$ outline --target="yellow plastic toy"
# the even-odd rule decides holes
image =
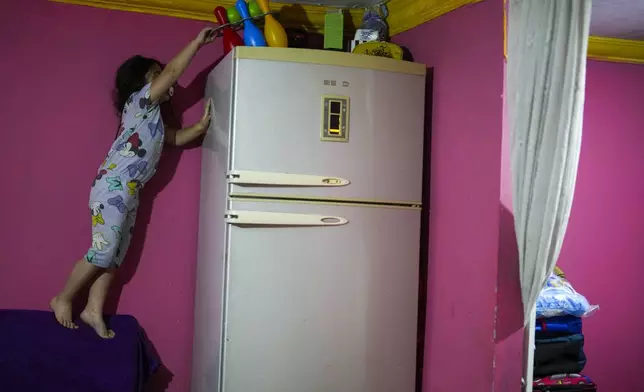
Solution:
[[[268,46],[273,47],[288,47],[288,38],[284,28],[269,12],[269,0],[256,0],[261,10],[265,15],[264,35],[266,39]]]

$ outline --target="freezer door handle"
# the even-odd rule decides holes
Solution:
[[[307,214],[281,213],[271,212],[249,211],[227,211],[225,217],[226,223],[241,226],[302,226],[306,227],[323,226],[338,226],[347,224],[348,220],[342,217],[334,216]]]
[[[349,180],[335,177],[287,173],[264,172],[254,171],[230,171],[227,175],[229,184],[246,185],[282,186],[305,187],[338,187],[350,184]]]

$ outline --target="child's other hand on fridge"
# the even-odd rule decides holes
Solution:
[[[197,124],[196,124],[199,129],[200,133],[204,133],[208,128],[211,120],[212,100],[208,99],[205,104],[204,111],[202,117]]]

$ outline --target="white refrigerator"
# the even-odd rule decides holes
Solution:
[[[340,52],[279,48],[238,47],[219,62],[208,78],[205,97],[213,99],[213,121],[203,144],[192,386],[192,392],[413,392],[415,386],[424,115],[425,65]]]

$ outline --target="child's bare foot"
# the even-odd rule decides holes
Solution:
[[[50,306],[53,311],[58,322],[63,326],[70,329],[75,329],[79,327],[72,321],[72,302],[62,300],[57,296],[50,301]]]
[[[115,332],[111,330],[108,330],[103,319],[102,315],[94,311],[87,309],[85,309],[80,316],[83,321],[94,329],[98,335],[102,338],[106,339],[110,339],[115,336]]]

